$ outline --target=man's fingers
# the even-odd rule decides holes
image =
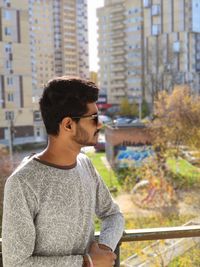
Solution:
[[[95,250],[99,249],[98,244],[96,241],[93,241],[91,244],[90,248],[90,252],[91,250]]]

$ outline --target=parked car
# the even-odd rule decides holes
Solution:
[[[120,111],[120,106],[118,105],[113,105],[113,106],[107,109],[106,111],[106,115],[110,116],[111,117],[112,117],[119,113]]]
[[[113,121],[114,125],[117,126],[121,126],[130,124],[135,118],[131,116],[122,116],[118,115],[117,117],[116,115]]]
[[[112,123],[112,121],[111,117],[110,117],[106,115],[99,115],[99,119],[103,124],[107,124]]]

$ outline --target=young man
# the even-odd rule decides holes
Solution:
[[[103,126],[98,120],[98,110],[95,103],[98,97],[98,89],[93,83],[76,78],[59,77],[48,82],[40,100],[40,107],[42,116],[48,136],[48,144],[45,150],[26,159],[21,164],[8,179],[5,187],[2,238],[3,261],[4,267],[27,267],[31,266],[40,267],[83,267],[110,267],[114,265],[116,256],[113,252],[123,232],[124,221],[118,207],[113,201],[107,188],[86,155],[79,152],[82,147],[96,144],[99,130]],[[95,213],[102,221],[102,226],[98,244],[94,240],[94,217]]]

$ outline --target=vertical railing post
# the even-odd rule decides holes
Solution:
[[[114,251],[117,256],[117,259],[116,259],[114,267],[120,267],[120,247],[121,243],[118,243],[117,247],[116,247],[115,251]]]

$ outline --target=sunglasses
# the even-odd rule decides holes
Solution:
[[[97,126],[99,122],[99,115],[97,114],[93,114],[91,115],[87,115],[79,116],[71,117],[72,119],[76,119],[89,118],[94,121]]]

